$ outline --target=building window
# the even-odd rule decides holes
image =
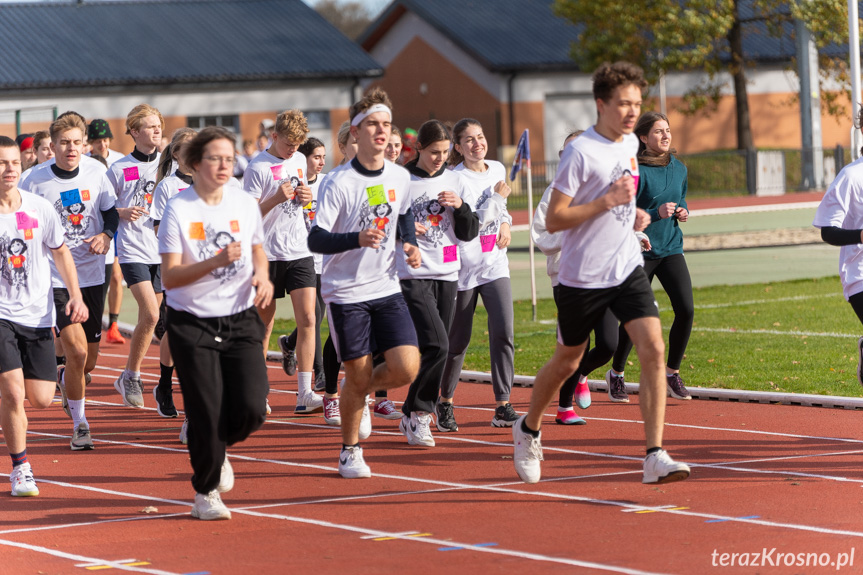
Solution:
[[[330,130],[330,110],[323,111],[315,110],[313,111],[304,111],[303,113],[307,120],[308,126],[310,130]]]
[[[188,127],[199,130],[205,127],[214,126],[220,126],[225,128],[234,133],[239,133],[239,119],[237,115],[214,115],[212,116],[189,116],[187,120]]]

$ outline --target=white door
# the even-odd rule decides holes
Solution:
[[[564,94],[546,94],[544,106],[544,134],[545,162],[558,162],[558,152],[561,148],[564,140],[569,133],[578,130],[585,130],[596,122],[596,105],[592,94],[588,93],[579,94],[568,93]]]

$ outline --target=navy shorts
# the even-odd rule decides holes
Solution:
[[[417,338],[413,322],[402,294],[399,293],[366,302],[347,304],[328,303],[328,315],[331,335],[340,361],[344,362],[359,358],[373,353],[380,354],[395,347],[408,345],[418,347]]]
[[[96,343],[101,340],[102,322],[102,316],[104,312],[105,292],[103,285],[81,288],[82,298],[89,312],[89,317],[82,325],[88,343]],[[69,300],[69,294],[66,288],[54,288],[53,293],[56,315],[57,335],[65,328],[73,324],[65,312],[65,307]]]
[[[650,284],[642,266],[638,266],[620,285],[610,288],[588,289],[568,287],[562,284],[558,284],[556,301],[558,310],[558,342],[566,346],[575,347],[585,342],[594,328],[601,320],[606,310],[610,309],[623,326],[631,320],[649,317],[659,317],[658,307]]]
[[[54,342],[50,327],[42,328],[27,327],[7,320],[0,320],[0,373],[5,373],[22,368],[24,379],[55,381],[57,376],[57,370],[54,352]]]
[[[314,268],[314,258],[311,256],[301,259],[289,261],[269,261],[269,276],[274,286],[274,299],[281,299],[294,290],[306,288],[316,288],[317,282],[317,275]]]
[[[120,265],[124,281],[130,287],[138,283],[146,281],[151,283],[155,293],[162,293],[160,264],[126,263],[121,263]]]

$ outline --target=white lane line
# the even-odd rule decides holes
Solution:
[[[14,547],[45,554],[64,559],[68,559],[80,563],[89,563],[123,571],[151,574],[152,575],[180,575],[182,574],[141,566],[127,565],[123,563],[115,561],[84,556],[65,552],[54,549],[18,542],[0,539],[0,546]]]
[[[841,292],[834,293],[792,296],[777,298],[754,300],[749,300],[737,302],[729,302],[713,304],[694,305],[696,310],[709,309],[713,309],[748,306],[749,305],[761,305],[779,302],[798,301],[813,299],[843,297]]]
[[[709,208],[691,211],[690,217],[717,215],[727,215],[743,213],[750,213],[780,211],[803,209],[816,209],[820,205],[820,201],[810,201],[808,202],[800,202],[773,204],[742,206],[736,206],[721,208]]]
[[[751,335],[774,335],[795,336],[818,337],[843,338],[850,338],[857,339],[861,336],[858,334],[850,334],[831,332],[790,331],[786,331],[766,329],[755,329],[749,330],[733,328],[719,328],[693,327],[692,331],[719,333],[725,333]],[[663,331],[667,331],[665,327]]]

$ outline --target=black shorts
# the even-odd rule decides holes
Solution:
[[[314,258],[310,256],[302,259],[287,261],[269,261],[269,276],[274,286],[274,299],[283,298],[293,290],[307,288],[315,288],[317,284],[317,275],[314,268]]]
[[[90,315],[82,325],[88,343],[96,343],[101,340],[102,322],[102,316],[104,312],[105,294],[103,285],[81,288],[82,297]],[[65,328],[73,324],[65,312],[65,307],[69,300],[69,292],[64,288],[54,288],[53,292],[56,315],[56,325],[58,334]]]
[[[159,264],[127,263],[120,263],[123,278],[129,288],[136,284],[146,281],[151,283],[155,293],[162,293],[161,274]]]
[[[350,304],[329,304],[327,313],[330,324],[330,334],[341,362],[359,358],[372,353],[379,354],[396,347],[406,345],[417,346],[417,338],[413,322],[402,294],[400,293],[370,301]]]
[[[5,373],[22,368],[24,379],[55,381],[57,376],[57,369],[54,354],[54,343],[50,327],[44,328],[36,328],[24,326],[7,320],[0,320],[0,373]]]
[[[568,287],[562,284],[558,284],[556,301],[558,310],[558,342],[563,345],[573,347],[584,343],[593,329],[601,320],[606,310],[610,309],[623,326],[631,320],[649,317],[659,317],[658,307],[649,282],[642,266],[638,266],[620,285],[610,288],[588,289]]]

